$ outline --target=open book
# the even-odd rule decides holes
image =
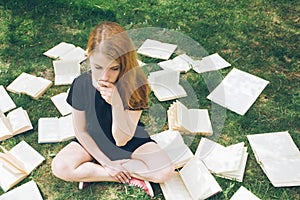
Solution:
[[[44,157],[32,147],[27,143],[25,141],[21,141],[21,142],[14,146],[11,150],[7,151],[2,147],[3,153],[0,153],[0,186],[5,192],[14,186],[29,175],[32,171],[44,161]]]
[[[183,104],[180,101],[176,100],[178,101],[172,103],[169,108],[167,112],[169,129],[174,130],[176,130],[188,133],[200,134],[205,135],[212,135],[213,133],[212,127],[208,111],[207,109],[189,109]]]
[[[160,71],[151,72],[148,77],[148,80],[151,88],[155,95],[158,99],[160,101],[165,101],[183,97],[187,96],[187,94],[183,87],[179,84],[179,78],[180,74],[178,71],[170,70],[158,70]]]
[[[159,66],[164,69],[168,69],[175,70],[181,72],[186,72],[188,71],[196,65],[196,63],[192,58],[185,54],[181,54],[170,60],[163,61],[158,63]]]
[[[192,152],[188,146],[185,143],[180,133],[176,131],[167,130],[153,135],[151,135],[151,138],[156,141],[159,146],[167,153],[169,157],[172,161],[176,169],[184,166],[188,160],[190,160],[194,156]]]
[[[158,41],[150,39],[146,39],[142,45],[138,48],[137,53],[143,55],[151,57],[165,60],[169,59],[177,47],[177,45],[173,44],[165,43]]]
[[[231,200],[260,200],[260,199],[244,187],[242,185],[230,199]]]
[[[247,151],[247,147],[245,147],[243,142],[232,145],[225,147],[213,141],[206,138],[201,138],[200,142],[198,146],[195,154],[195,158],[203,161],[203,162],[209,170],[211,172],[221,177],[242,182],[247,160],[248,155]]]
[[[0,196],[0,200],[43,200],[42,196],[36,183],[34,183],[36,182],[32,180],[28,182]]]
[[[256,76],[250,74],[234,68],[227,75],[222,81],[207,97],[209,99],[216,103],[233,111],[241,115],[244,115],[252,105],[269,82]]]
[[[250,144],[256,159],[267,176],[273,185],[275,187],[300,186],[300,152],[289,133],[286,131],[284,132],[268,133],[249,135],[247,135]]]
[[[69,43],[63,42],[61,42],[52,48],[42,54],[51,58],[65,60],[74,60],[80,63],[87,59],[86,55],[86,51],[80,47],[76,47],[75,45]]]
[[[221,187],[219,185],[215,179],[210,173],[201,160],[191,159],[186,165],[169,180],[165,182],[160,184],[163,193],[166,200],[182,199],[189,200],[193,200],[206,199],[222,191]]]
[[[49,143],[60,142],[75,138],[75,134],[74,130],[73,125],[72,115],[66,115],[68,116],[57,118],[40,118],[38,121],[38,143]]]
[[[15,104],[5,89],[3,85],[0,85],[0,111],[2,111],[4,113],[17,107],[16,106]]]
[[[71,84],[76,77],[80,75],[80,64],[75,60],[56,60],[52,62],[54,63],[53,64],[55,76],[55,85],[67,85]]]
[[[13,137],[13,136],[24,132],[33,129],[30,119],[26,110],[25,110],[21,107],[11,111],[5,117],[4,113],[0,111],[0,141]]]
[[[63,92],[61,93],[56,95],[51,97],[52,98],[50,98],[53,103],[61,114],[63,116],[70,114],[72,110],[72,107],[68,104],[66,100],[67,98],[68,93],[67,92]]]
[[[43,95],[46,91],[47,89],[51,87],[52,83],[51,81],[41,77],[37,77],[33,75],[26,73],[22,72],[7,88],[7,90],[11,92],[18,93],[23,93],[28,95],[34,98],[38,98]]]
[[[193,66],[193,70],[198,73],[202,73],[210,71],[214,71],[225,68],[231,66],[231,64],[229,63],[224,59],[217,53],[215,53],[208,56],[204,57],[200,60],[195,61]]]

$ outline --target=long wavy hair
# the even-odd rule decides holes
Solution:
[[[118,78],[116,84],[124,105],[125,109],[139,110],[147,108],[148,104],[148,97],[150,89],[147,79],[141,68],[138,64],[137,59],[137,54],[135,50],[134,46],[131,40],[123,27],[116,23],[112,22],[105,21],[96,26],[91,32],[89,37],[88,44],[88,57],[90,57],[92,53],[98,50],[109,58],[117,61],[120,65],[120,73]]]

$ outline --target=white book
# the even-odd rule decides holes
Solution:
[[[246,146],[244,148],[244,142],[242,142],[225,147],[213,141],[206,138],[201,138],[195,154],[195,158],[202,161],[210,171],[218,176],[225,178],[242,182],[248,155]]]
[[[208,99],[241,115],[244,115],[249,109],[267,85],[269,82],[263,79],[258,77],[234,68],[230,72],[222,81],[207,97]]]
[[[9,95],[5,89],[3,85],[0,85],[0,110],[4,113],[15,108],[16,108],[16,106],[14,102]]]
[[[38,143],[49,143],[60,142],[68,140],[75,138],[75,134],[73,126],[73,122],[72,115],[68,115],[63,117],[58,118],[54,117],[50,118],[40,118],[38,121]]]
[[[215,179],[210,173],[202,162],[194,159],[190,159],[186,165],[174,176],[169,180],[161,184],[163,193],[166,199],[167,200],[179,199],[192,200],[206,199],[222,191],[221,187],[219,185]]]
[[[179,168],[185,165],[187,161],[191,159],[194,155],[190,149],[185,143],[180,133],[176,131],[167,130],[153,135],[151,135],[151,138],[156,141],[159,146],[167,153],[169,157],[172,161],[175,167],[175,168]]]
[[[159,101],[165,101],[183,97],[187,96],[187,94],[183,87],[179,84],[179,78],[180,74],[178,71],[170,70],[161,70],[159,71],[151,72],[148,77],[148,79],[151,89],[152,90]]]
[[[7,192],[0,196],[0,200],[43,200],[42,196],[36,183],[34,183],[36,182],[32,180],[12,190]]]
[[[61,93],[51,97],[50,99],[61,114],[63,116],[65,116],[71,113],[72,109],[72,107],[68,104],[66,100],[68,95],[68,93],[67,92],[63,92]]]
[[[178,46],[174,44],[164,43],[159,41],[148,39],[146,39],[142,45],[138,48],[137,53],[143,55],[151,57],[165,60],[169,59],[177,47]]]
[[[181,72],[186,72],[188,71],[196,65],[196,63],[192,58],[185,54],[180,54],[182,55],[177,56],[171,60],[169,60],[163,61],[158,63],[159,66],[164,69],[168,69],[175,70]]]
[[[33,129],[32,124],[28,115],[27,111],[25,110],[21,107],[18,108],[11,111],[5,116],[3,112],[0,111],[0,141],[2,141],[29,130]]]
[[[72,83],[74,79],[80,75],[80,64],[75,60],[54,60],[53,63],[55,78],[55,85],[68,85]]]
[[[261,200],[258,197],[245,188],[246,187],[241,186],[230,199],[231,200]]]
[[[208,56],[204,57],[200,60],[194,61],[193,70],[197,72],[198,73],[202,73],[210,71],[214,71],[218,70],[231,66],[231,64],[229,63],[224,59],[217,53],[215,53]]]
[[[80,63],[86,60],[86,51],[81,48],[82,47],[77,47],[73,44],[68,43],[64,42],[61,42],[47,51],[43,53],[45,56],[56,59],[69,60],[74,60]]]
[[[283,131],[285,132],[266,133],[261,134],[247,135],[249,142],[254,153],[256,159],[271,182],[274,187],[300,186],[300,152],[298,148],[294,142],[288,131]]]
[[[173,130],[177,130],[188,133],[207,135],[212,135],[213,131],[208,111],[207,109],[189,109],[183,104],[180,101],[176,100],[176,102],[172,103],[169,108],[167,112],[169,129]]]
[[[2,146],[4,153],[0,153],[0,186],[5,192],[14,186],[25,178],[38,166],[46,159],[43,156],[27,143],[25,141],[21,141],[21,142],[14,146],[11,150],[7,151]]]
[[[18,93],[23,93],[37,99],[45,93],[47,89],[51,87],[52,83],[51,81],[41,77],[37,77],[33,75],[26,73],[22,72],[7,88],[7,90],[11,92]]]

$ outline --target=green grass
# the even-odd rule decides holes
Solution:
[[[300,77],[299,65],[300,3],[295,0],[256,0],[250,1],[244,0],[238,1],[230,0],[224,1],[218,0],[214,1],[150,0],[146,1],[128,0],[113,1],[103,0],[78,1],[62,0],[18,0],[12,1],[0,0],[0,85],[6,86],[22,72],[26,72],[44,77],[53,80],[52,60],[42,55],[42,53],[63,40],[85,48],[89,33],[93,27],[103,20],[116,21],[128,29],[148,27],[159,27],[176,31],[193,39],[203,46],[208,54],[217,52],[235,67],[270,81],[269,84],[245,116],[240,116],[230,111],[226,112],[227,116],[223,128],[217,131],[221,133],[218,142],[228,145],[244,141],[248,147],[249,156],[244,177],[243,183],[228,180],[215,177],[224,191],[210,199],[229,199],[242,184],[261,199],[300,199],[300,187],[274,188],[256,162],[252,151],[246,138],[246,134],[253,134],[288,130],[298,147],[300,146],[300,93],[299,89]],[[22,140],[27,141],[45,157],[46,161],[40,166],[27,178],[18,185],[31,180],[36,181],[45,199],[150,199],[138,189],[114,183],[101,183],[93,185],[82,191],[78,191],[76,183],[60,181],[51,174],[50,166],[53,156],[68,142],[53,144],[37,144],[37,122],[40,117],[60,116],[50,100],[50,97],[66,90],[67,86],[52,86],[40,99],[34,100],[27,96],[10,93],[15,103],[28,111],[34,128],[33,130],[2,142],[1,145],[9,149]],[[196,93],[198,99],[197,106],[211,108],[211,102],[205,98],[211,89],[206,87],[205,78],[217,78],[216,83],[220,80],[212,74],[200,76],[192,71],[182,75],[183,81],[187,81]],[[142,119],[149,127],[149,132],[153,133],[167,127],[158,116],[164,116],[156,109],[144,112]],[[151,93],[150,100],[150,106],[158,104],[167,109],[170,102],[159,103]],[[155,185],[155,199],[164,199],[159,187]],[[193,138],[190,148],[195,151],[199,138]],[[219,72],[224,76],[231,70],[226,69]],[[148,62],[157,62],[148,58],[142,58]],[[178,41],[182,47],[186,43]],[[188,135],[185,139],[190,140]],[[150,68],[145,71],[154,69]]]

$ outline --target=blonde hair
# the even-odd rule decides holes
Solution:
[[[120,63],[120,73],[116,84],[124,105],[124,109],[140,110],[148,107],[148,97],[150,90],[147,79],[141,68],[138,64],[137,59],[137,55],[133,44],[126,32],[125,29],[118,24],[113,22],[109,22],[105,21],[96,26],[91,32],[89,37],[88,44],[88,58],[96,50],[100,50],[100,52],[105,54],[107,57]]]

